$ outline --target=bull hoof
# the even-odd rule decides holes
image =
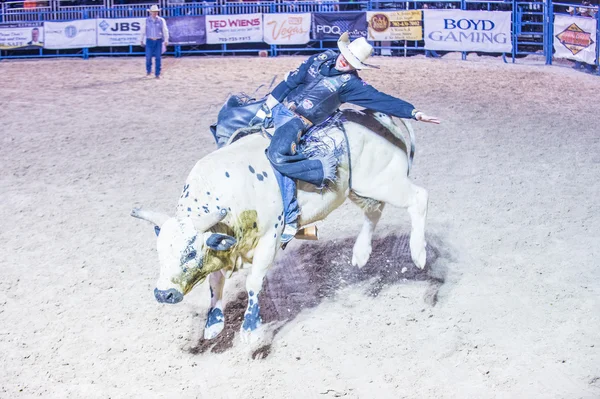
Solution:
[[[265,325],[260,321],[253,330],[247,330],[242,327],[240,333],[240,341],[250,349],[259,347],[261,343],[264,343],[266,338],[268,334],[266,325]]]
[[[364,246],[359,246],[355,245],[353,249],[352,264],[354,266],[361,268],[366,265],[370,257],[372,250],[372,245]]]
[[[426,262],[426,243],[419,252],[415,254],[411,252],[411,256],[414,263],[419,269],[424,269]]]
[[[219,308],[211,308],[208,313],[207,321],[206,322],[204,332],[204,338],[208,340],[214,338],[219,335],[224,328],[224,316],[222,310]]]

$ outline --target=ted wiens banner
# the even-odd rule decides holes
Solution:
[[[96,19],[91,19],[87,20],[77,20],[65,22],[44,22],[45,39],[44,48],[53,49],[87,48],[96,46]]]
[[[207,44],[233,43],[254,42],[263,42],[262,14],[258,13],[254,14],[224,15],[206,15],[206,28]]]
[[[44,43],[44,30],[42,22],[22,22],[18,23],[12,23],[0,24],[0,50],[19,49],[31,49],[43,47]]]
[[[359,37],[367,37],[367,21],[365,12],[347,12],[343,13],[313,13],[312,34],[313,39],[320,40],[337,40],[344,32],[348,31],[350,36],[353,40]]]
[[[119,46],[140,45],[142,33],[145,29],[146,18],[121,18],[119,19],[97,19],[97,46],[110,46],[115,47]]]
[[[512,52],[511,29],[511,12],[487,11],[441,10],[424,10],[424,16],[425,48],[435,50],[460,51],[503,52]]]
[[[594,64],[596,59],[596,45],[595,41],[596,35],[596,22],[595,18],[571,16],[567,15],[555,15],[554,26],[554,39],[555,57],[581,61],[590,64]]]
[[[311,17],[311,13],[302,13],[300,14],[263,14],[264,34],[264,41],[269,44],[305,44],[310,41]]]
[[[206,34],[206,27],[205,16],[184,16],[180,17],[174,17],[166,18],[167,26],[169,30],[169,40],[170,44],[179,45],[197,45],[206,44],[207,39]]]
[[[411,11],[391,11],[387,12],[383,11],[371,12],[367,12],[368,30],[368,40],[377,41],[393,41],[416,40],[423,40],[422,31],[423,23],[421,10],[413,10]]]

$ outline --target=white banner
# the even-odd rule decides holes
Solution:
[[[207,44],[233,43],[252,42],[263,42],[262,14],[258,13],[256,14],[224,15],[205,15],[206,26]]]
[[[119,46],[140,45],[142,33],[145,28],[146,18],[120,18],[118,19],[96,19],[97,23],[97,46],[110,46],[114,47]]]
[[[17,49],[30,49],[43,47],[44,41],[44,31],[42,22],[16,22],[12,23],[0,24],[0,50]]]
[[[45,32],[45,48],[54,49],[83,48],[96,46],[96,19],[90,19],[88,20],[79,20],[64,22],[44,22]]]
[[[554,56],[558,58],[565,58],[573,60],[580,61],[590,64],[594,64],[596,59],[596,45],[595,41],[596,35],[596,22],[595,18],[571,16],[567,15],[555,15],[554,26],[554,44],[555,52]]]
[[[424,26],[425,48],[435,50],[458,51],[505,52],[512,52],[511,27],[512,12],[449,10],[433,10],[425,9],[424,14]]]
[[[264,14],[264,41],[269,44],[304,44],[308,43],[310,39],[311,17],[311,13],[303,13],[301,14]]]

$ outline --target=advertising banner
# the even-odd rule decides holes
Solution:
[[[573,60],[580,61],[590,64],[594,64],[596,59],[596,45],[595,41],[596,35],[596,22],[595,18],[564,15],[555,15],[554,26],[554,44],[555,52],[554,56],[558,58],[565,58]]]
[[[18,23],[12,23],[0,24],[0,50],[19,49],[31,49],[43,47],[44,41],[44,30],[42,22],[22,22]]]
[[[351,38],[353,40],[359,37],[367,37],[367,21],[365,12],[349,12],[345,13],[313,13],[312,34],[313,39],[320,40],[337,40],[344,32],[348,31]]]
[[[139,45],[141,41],[141,37],[145,27],[146,18],[121,18],[117,19],[97,19],[97,46],[120,46]]]
[[[258,13],[256,14],[224,15],[206,15],[206,35],[208,44],[234,43],[253,42],[263,42],[262,14]]]
[[[206,44],[206,27],[205,16],[183,16],[181,17],[176,17],[166,18],[167,23],[167,27],[169,30],[169,40],[170,44],[179,45],[197,45]]]
[[[302,13],[300,14],[263,14],[264,32],[264,41],[269,44],[305,44],[310,41],[311,17],[311,13]]]
[[[423,23],[421,10],[413,10],[411,11],[391,11],[387,12],[383,11],[371,12],[367,12],[368,28],[368,40],[375,41],[393,41],[416,40],[423,40],[422,31]]]
[[[425,48],[434,50],[494,52],[499,53],[512,51],[511,30],[512,12],[490,11],[442,10],[424,10]]]
[[[96,47],[96,19],[90,19],[88,20],[79,20],[64,22],[44,22],[45,39],[44,48],[53,49],[64,49],[77,48]]]

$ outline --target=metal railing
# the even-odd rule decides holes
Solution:
[[[288,1],[278,0],[258,2],[226,2],[222,0],[210,1],[206,0],[190,3],[177,0],[160,0],[156,2],[121,4],[121,0],[105,0],[101,1],[85,0],[87,5],[76,5],[71,1],[59,0],[37,1],[34,8],[29,1],[11,1],[0,3],[0,22],[35,22],[103,18],[145,17],[151,5],[158,4],[164,17],[187,16],[247,14],[254,13],[285,13],[332,12],[341,14],[347,11],[395,10],[424,9],[426,4],[429,8],[448,9],[501,11],[512,11],[512,54],[502,54],[506,63],[506,55],[512,56],[512,63],[517,58],[531,54],[545,55],[546,64],[552,64],[554,13],[566,13],[567,7],[594,8],[566,3],[554,3],[550,0],[537,1],[451,0],[440,0],[436,2],[417,0],[400,2],[376,0],[372,1],[362,0],[349,2],[334,0],[308,1]],[[268,49],[271,55],[322,51],[327,48],[335,48],[335,40],[313,40],[306,45],[282,46],[252,43],[231,45],[176,46],[171,53],[177,56],[188,54],[236,53],[255,52],[261,49]],[[131,47],[103,50],[87,49],[65,51],[40,49],[26,54],[9,54],[5,51],[0,51],[0,57],[12,58],[50,56],[86,56],[96,54],[108,55],[112,54],[125,55],[142,54],[142,48]],[[374,42],[375,49],[380,53],[386,52],[392,55],[409,55],[416,52],[424,52],[424,41]],[[600,13],[596,13],[597,34],[595,40],[596,54],[600,54]],[[467,59],[467,53],[463,53],[463,59]]]

